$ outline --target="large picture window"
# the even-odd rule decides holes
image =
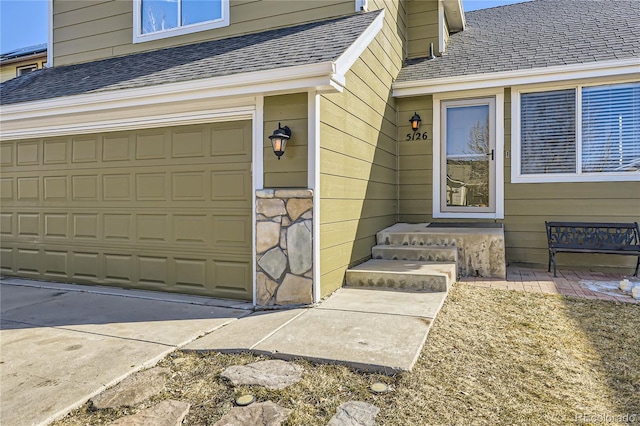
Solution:
[[[134,43],[179,35],[221,27],[229,25],[229,0],[134,0]]]
[[[539,91],[518,91],[514,97],[514,119],[513,144],[514,158],[512,182],[548,182],[614,180],[629,180],[640,179],[640,83],[631,83],[596,86],[581,86],[559,90]]]

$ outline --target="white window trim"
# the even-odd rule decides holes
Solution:
[[[511,183],[551,183],[574,182],[601,182],[624,181],[640,181],[640,172],[622,172],[582,173],[580,163],[582,143],[582,88],[614,84],[625,84],[617,81],[610,83],[593,83],[539,86],[523,86],[512,88],[511,97],[511,149],[512,153],[511,160]],[[576,173],[539,174],[521,174],[521,146],[520,142],[521,119],[520,115],[521,105],[521,93],[543,92],[555,90],[565,90],[572,89],[576,90],[576,139],[577,143],[576,150],[578,161]]]
[[[432,199],[432,218],[504,219],[504,91],[501,87],[500,90],[484,91],[460,92],[453,94],[433,94],[433,156]],[[441,131],[440,127],[441,119],[440,109],[442,101],[462,100],[476,98],[488,98],[495,97],[495,185],[495,212],[442,212],[440,202],[441,193],[439,183],[441,176]]]
[[[368,7],[368,0],[355,0],[355,11],[358,12],[366,12],[369,10]]]
[[[16,77],[26,74],[26,73],[21,73],[21,71],[29,70],[27,73],[34,71],[38,70],[38,62],[34,63],[17,67],[16,68]]]
[[[138,43],[161,39],[203,31],[213,29],[229,26],[230,22],[229,13],[229,0],[221,0],[222,17],[218,19],[210,21],[178,27],[162,31],[145,34],[142,33],[141,19],[142,11],[142,0],[133,0],[133,43]]]

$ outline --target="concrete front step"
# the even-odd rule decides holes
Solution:
[[[450,262],[457,263],[458,251],[456,247],[424,246],[402,246],[378,245],[372,248],[372,259],[402,260],[420,261],[443,262]]]
[[[346,274],[346,286],[389,288],[404,290],[435,292],[446,292],[456,279],[456,264],[435,262],[373,259],[348,270]]]
[[[480,224],[475,227],[473,223],[462,226],[448,226],[444,227],[432,226],[428,223],[409,224],[405,223],[398,223],[377,233],[377,244],[382,245],[402,247],[427,247],[456,248],[458,253],[458,276],[490,277],[506,279],[506,271],[504,231],[502,225],[494,225],[490,227]]]

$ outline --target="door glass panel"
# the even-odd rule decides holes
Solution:
[[[489,124],[490,116],[490,109],[488,104],[454,107],[446,107],[446,195],[445,200],[447,207],[490,207],[490,164],[492,153]]]

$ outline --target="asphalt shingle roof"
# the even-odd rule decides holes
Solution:
[[[157,85],[198,79],[334,61],[356,40],[381,12],[359,13],[332,19],[235,37],[164,49],[86,63],[39,70],[0,84],[0,104],[5,105],[67,96]]]
[[[466,29],[451,36],[446,51],[441,57],[431,60],[421,58],[407,61],[397,78],[398,82],[549,67],[610,60],[638,58],[640,72],[640,0],[535,0],[527,2],[470,12],[466,14]]]

